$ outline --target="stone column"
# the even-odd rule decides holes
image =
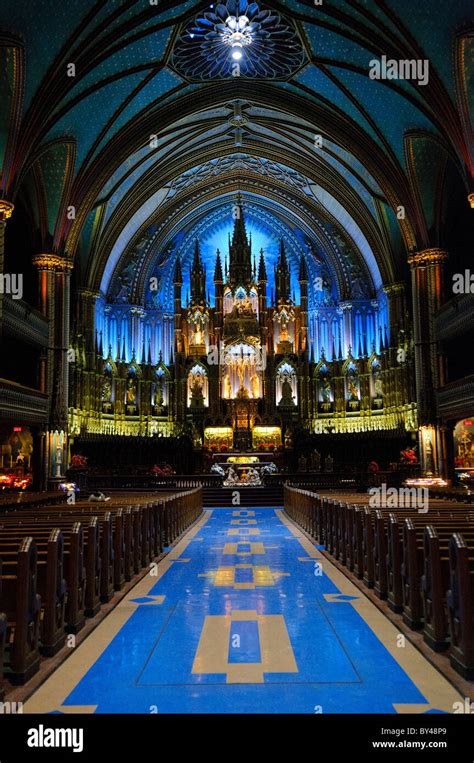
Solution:
[[[4,200],[0,200],[0,274],[2,274],[4,269],[4,242],[6,223],[11,216],[14,208],[13,204]],[[0,298],[0,338],[3,330],[3,302]]]
[[[49,320],[49,338],[47,356],[42,362],[41,375],[42,389],[50,398],[49,415],[49,430],[46,443],[46,454],[48,479],[50,488],[54,489],[58,482],[62,480],[67,466],[68,445],[67,440],[69,395],[70,303],[70,274],[73,264],[69,259],[53,254],[48,253],[35,256],[32,260],[39,272],[40,309]]]
[[[405,328],[405,284],[402,282],[397,282],[384,287],[383,290],[387,296],[390,332],[391,346],[396,346],[399,331]]]
[[[437,248],[431,248],[413,254],[407,259],[411,269],[412,284],[413,320],[415,358],[415,374],[418,424],[421,428],[419,437],[420,455],[423,475],[439,474],[439,441],[436,431],[437,416],[435,391],[439,385],[439,359],[434,324],[435,314],[441,305],[443,290],[443,265],[448,256],[447,251]]]
[[[342,346],[343,357],[347,358],[350,346],[355,353],[356,350],[353,346],[352,303],[348,302],[341,302],[339,306],[342,311],[343,317],[344,334],[342,338]],[[332,347],[324,348],[325,352],[327,358],[331,358]]]
[[[0,200],[0,273],[3,273],[4,267],[4,242],[6,222],[10,218],[12,214],[14,209],[14,205],[10,202],[5,200]]]
[[[95,306],[96,300],[100,295],[100,291],[94,290],[87,288],[79,288],[77,291],[77,299],[75,307],[76,313],[76,324],[78,333],[82,334],[85,339],[87,352],[94,352],[95,344],[95,329],[96,323]]]

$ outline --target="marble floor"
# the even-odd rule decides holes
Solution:
[[[201,519],[133,589],[25,704],[25,712],[56,713],[366,713],[451,712],[460,695],[355,586],[289,521],[281,510],[272,508],[239,509],[234,508],[206,510]]]

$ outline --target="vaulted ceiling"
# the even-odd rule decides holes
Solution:
[[[407,250],[443,244],[450,197],[474,190],[472,129],[474,53],[472,5],[468,0],[435,4],[426,0],[332,0],[321,5],[293,0],[263,3],[218,3],[130,0],[36,0],[4,0],[0,6],[1,76],[0,151],[2,198],[27,202],[42,248],[75,257],[84,285],[105,289],[122,255],[152,224],[166,245],[166,228],[238,188],[259,203],[284,208],[310,230],[317,220],[330,221],[364,259],[376,286],[403,278]],[[222,40],[224,18],[237,12],[249,16],[255,40],[244,52],[239,70]],[[382,58],[429,62],[429,80],[371,79],[371,62]]]

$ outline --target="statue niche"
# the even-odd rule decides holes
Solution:
[[[113,392],[111,372],[106,369],[104,378],[102,384],[101,393],[102,413],[109,413],[113,412],[113,405],[112,400]]]
[[[378,362],[374,362],[372,366],[373,395],[372,405],[374,409],[382,409],[384,404],[383,396],[384,398],[383,388],[382,373],[380,365]]]
[[[348,411],[356,411],[360,410],[360,391],[359,380],[357,370],[355,365],[352,362],[348,367],[345,380],[346,384],[346,402]]]
[[[129,415],[135,415],[137,412],[137,380],[134,375],[130,375],[127,380],[126,393],[125,392],[126,413]]]
[[[296,399],[297,379],[295,369],[288,363],[283,363],[280,367],[277,373],[277,398],[279,407],[288,408],[296,408]]]
[[[204,409],[207,405],[206,401],[207,397],[207,376],[203,367],[199,366],[195,366],[188,374],[188,406],[195,411]]]
[[[323,360],[315,370],[316,390],[316,396],[318,403],[318,413],[329,413],[333,411],[334,400],[333,389],[331,381],[330,370],[327,364]]]

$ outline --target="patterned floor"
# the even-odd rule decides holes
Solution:
[[[172,713],[256,713],[349,713],[450,712],[459,695],[345,576],[338,572],[280,511],[272,508],[244,509],[207,510],[199,523],[127,596],[26,704],[25,712]]]

